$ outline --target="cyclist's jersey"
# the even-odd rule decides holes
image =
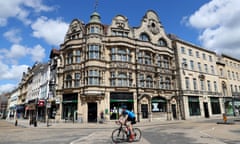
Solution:
[[[126,110],[121,113],[124,115],[129,115],[127,116],[131,119],[135,118],[135,114],[132,112],[128,110]]]

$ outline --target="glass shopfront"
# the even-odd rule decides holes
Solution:
[[[234,102],[234,112],[235,116],[239,116],[240,110],[240,99],[236,99],[235,97]]]
[[[199,97],[195,97],[189,96],[188,99],[189,111],[189,115],[192,116],[196,116],[201,115],[200,108]]]
[[[119,118],[119,114],[120,115],[122,111],[121,107],[122,105],[126,105],[128,110],[132,110],[133,112],[133,93],[129,92],[111,92],[110,95],[110,118],[111,120],[115,120]]]
[[[227,115],[233,115],[233,103],[232,98],[224,98],[224,102],[225,112]]]
[[[166,99],[165,99],[161,97],[154,97],[152,100],[152,112],[167,112],[167,104]]]
[[[75,94],[69,94],[63,95],[63,103],[62,101],[63,107],[63,112],[62,119],[71,120],[73,120],[74,116],[74,112],[77,111],[77,105],[78,103],[77,94],[73,93]]]
[[[211,104],[212,114],[221,114],[221,112],[219,98],[215,97],[211,97],[210,100]]]

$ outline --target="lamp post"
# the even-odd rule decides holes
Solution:
[[[48,114],[49,116],[48,107],[48,97],[45,101],[46,107],[46,120],[47,128],[49,125],[49,118]]]
[[[138,61],[137,57],[138,51],[139,50],[135,49],[135,70],[136,84],[136,88],[137,102],[137,121],[140,122],[140,114],[139,99],[139,92],[138,77],[138,64],[137,66]]]
[[[54,80],[50,80],[49,85],[49,94],[46,100],[46,113],[47,117],[46,115],[47,121],[47,128],[49,125],[49,114],[50,116],[49,108],[51,108],[51,103],[49,101],[49,96],[53,97],[54,94],[55,82]]]

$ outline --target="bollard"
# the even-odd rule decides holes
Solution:
[[[34,120],[34,127],[37,127],[37,120]]]
[[[225,124],[227,121],[227,117],[225,113],[223,113],[223,120]]]
[[[16,119],[15,124],[16,127],[18,125],[18,121]]]

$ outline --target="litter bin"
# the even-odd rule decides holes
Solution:
[[[227,116],[224,112],[223,115],[223,120],[225,124],[227,121]]]

